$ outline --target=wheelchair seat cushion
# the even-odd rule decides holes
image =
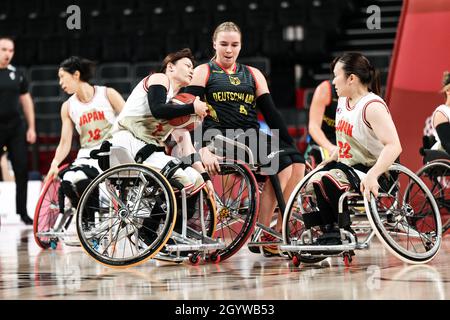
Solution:
[[[424,151],[423,149],[424,157],[424,163],[426,163],[437,160],[445,160],[450,161],[450,157],[445,151],[437,150],[425,149]]]

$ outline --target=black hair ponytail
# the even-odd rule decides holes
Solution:
[[[80,71],[80,80],[84,82],[89,82],[90,79],[92,79],[95,73],[95,62],[88,59],[83,58],[76,56],[72,56],[61,62],[60,67],[67,72],[73,75],[76,71]]]

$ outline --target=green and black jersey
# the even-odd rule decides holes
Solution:
[[[248,66],[237,63],[233,73],[228,73],[224,70],[215,62],[208,62],[209,73],[205,87],[205,99],[209,109],[210,114],[205,119],[203,125],[204,129],[214,128],[219,130],[240,128],[245,130],[251,128],[259,129],[259,123],[257,118],[256,105],[256,83],[253,75]]]
[[[335,122],[336,112],[338,101],[338,97],[332,85],[331,81],[327,81],[329,85],[329,89],[331,93],[331,99],[328,105],[326,106],[322,121],[321,128],[327,138],[331,143],[336,144]],[[317,144],[312,138],[310,143]]]
[[[334,144],[336,140],[335,125],[336,110],[338,103],[338,96],[331,83],[329,80],[331,95],[331,100],[330,102],[327,106],[323,117],[322,125],[321,127],[327,138]]]

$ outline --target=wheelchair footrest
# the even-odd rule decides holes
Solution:
[[[46,231],[48,232],[37,232],[36,235],[38,237],[42,237],[57,238],[65,236],[68,236],[68,234],[64,232]]]
[[[262,223],[257,222],[256,224],[256,228],[260,228],[261,229],[267,233],[279,239],[283,239],[282,234],[278,232],[271,228],[261,224]]]
[[[190,258],[187,256],[180,256],[174,255],[170,253],[165,253],[159,252],[156,256],[156,258],[163,261],[180,263],[181,262],[188,260]]]
[[[223,249],[226,247],[225,243],[221,242],[217,243],[211,244],[182,244],[166,245],[165,249],[169,252],[186,251],[203,251],[218,250]]]
[[[308,251],[321,252],[325,252],[334,251],[332,252],[341,251],[346,251],[355,250],[356,246],[356,244],[346,244],[342,245],[289,245],[281,245],[279,250],[293,252],[291,251],[297,252]]]
[[[246,245],[249,247],[253,247],[266,246],[274,245],[278,246],[282,244],[284,242],[278,241],[280,242],[266,241],[262,241],[260,242],[250,242]]]

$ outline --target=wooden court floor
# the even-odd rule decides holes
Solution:
[[[367,299],[371,300],[386,299],[416,299],[423,300],[427,299],[448,300],[450,296],[450,236],[445,238],[439,254],[432,262],[426,265],[407,265],[396,259],[375,240],[369,250],[357,252],[351,267],[345,267],[341,258],[330,258],[319,264],[297,267],[284,258],[268,258],[251,253],[244,247],[238,254],[219,264],[203,264],[193,266],[186,263],[176,264],[151,260],[139,266],[126,269],[114,269],[103,266],[94,261],[79,247],[60,246],[55,250],[41,250],[34,241],[32,228],[20,225],[2,225],[0,229],[0,300],[41,300],[46,299],[103,300],[205,300],[280,300],[331,299],[344,300]]]

